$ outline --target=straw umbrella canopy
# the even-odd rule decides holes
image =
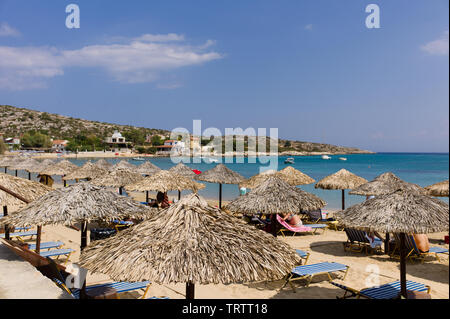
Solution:
[[[51,191],[51,188],[40,183],[16,177],[6,174],[0,173],[0,204],[3,208],[3,216],[8,216],[8,207],[11,211],[15,211],[20,208],[50,191]],[[4,224],[5,228],[5,238],[9,240],[9,228],[8,224]],[[40,241],[40,228],[38,228],[38,238]]]
[[[248,193],[239,197],[227,204],[224,208],[232,212],[240,212],[246,214],[255,214],[259,212],[264,214],[297,213],[300,211],[307,211],[319,209],[326,205],[325,201],[313,194],[311,194],[289,184],[283,180],[275,176],[271,176],[258,186]]]
[[[95,273],[104,273],[114,280],[131,282],[147,280],[161,284],[176,283],[186,283],[186,299],[194,299],[194,284],[227,284],[280,279],[290,272],[299,261],[298,256],[289,245],[272,237],[263,231],[254,228],[216,208],[209,206],[203,198],[196,194],[190,194],[171,207],[159,211],[143,222],[112,237],[91,244],[81,254],[80,265]]]
[[[425,187],[425,189],[428,195],[432,196],[443,197],[449,197],[449,180],[445,180],[447,181],[444,181]]]
[[[41,227],[47,225],[63,225],[70,226],[78,223],[82,223],[81,243],[81,250],[87,245],[87,223],[92,221],[99,220],[109,221],[126,217],[137,218],[147,218],[150,213],[154,210],[135,201],[128,197],[121,196],[103,187],[93,185],[87,182],[83,182],[54,190],[45,194],[36,201],[29,204],[21,210],[2,220],[1,222],[21,227],[32,225],[37,225]]]
[[[112,170],[119,169],[127,169],[133,171],[137,170],[136,169],[136,165],[134,165],[124,160],[122,160],[111,167]]]
[[[167,171],[171,172],[188,178],[194,178],[198,175],[197,174],[193,172],[190,168],[181,162],[174,166]],[[178,194],[178,199],[182,198],[181,197],[181,192],[179,189]]]
[[[48,159],[46,159],[40,162],[37,162],[37,164],[28,168],[28,171],[32,173],[39,173],[44,170],[49,166],[51,165],[55,165],[55,161]]]
[[[151,175],[156,173],[160,171],[161,169],[149,161],[147,161],[133,169],[138,173],[144,175]]]
[[[114,165],[110,163],[104,159],[101,159],[95,162],[95,164],[96,166],[106,170],[111,170],[113,166]]]
[[[363,184],[348,193],[352,195],[373,196],[388,194],[400,189],[406,191],[415,193],[424,194],[425,192],[423,188],[415,184],[409,183],[402,180],[394,174],[390,172],[386,172],[378,176],[373,180],[364,184]]]
[[[62,176],[62,177],[72,172],[77,169],[78,169],[78,166],[67,160],[62,160],[64,161],[59,162],[56,164],[47,166],[44,170],[40,172],[40,174],[50,176],[55,175]],[[63,180],[64,184],[64,188],[66,185],[66,180]]]
[[[125,185],[133,184],[141,181],[144,177],[140,174],[130,170],[122,168],[117,168],[103,175],[98,175],[91,180],[91,183],[98,186],[115,187],[119,189],[119,194],[123,195],[122,194],[122,190]]]
[[[318,188],[332,190],[342,190],[342,209],[345,209],[345,189],[353,189],[363,184],[368,182],[367,180],[352,173],[345,169],[342,169],[337,172],[324,178],[318,182],[315,186],[315,188]]]
[[[157,173],[153,175],[146,177],[138,182],[124,186],[127,191],[138,191],[142,192],[155,191],[165,193],[169,191],[174,191],[191,190],[196,192],[206,186],[191,179],[178,174],[172,173],[166,170],[162,170]]]
[[[21,162],[14,165],[10,166],[10,169],[19,170],[24,170],[28,172],[28,179],[31,180],[31,174],[29,171],[29,169],[40,163],[36,160],[32,158],[27,158],[22,161]]]
[[[66,181],[69,180],[90,179],[91,179],[99,175],[102,175],[107,174],[108,171],[96,165],[89,161],[90,162],[87,162],[82,166],[76,169],[62,178]]]
[[[5,156],[0,159],[0,167],[4,167],[5,173],[7,173],[7,168],[10,166],[14,164],[14,158],[11,156]]]
[[[314,183],[315,181],[314,179],[298,170],[290,166],[288,166],[280,171],[270,170],[266,171],[256,175],[240,183],[239,186],[240,187],[250,188],[251,189],[259,185],[269,177],[273,175],[285,181],[292,186],[303,185]]]
[[[408,234],[421,234],[445,231],[449,230],[449,205],[439,200],[429,196],[416,193],[411,193],[403,190],[399,190],[390,194],[380,195],[376,197],[365,201],[336,214],[338,221],[347,227],[359,229],[371,232],[377,232],[396,233],[400,234],[400,266],[401,294],[406,298],[406,257],[405,236]]]
[[[227,167],[223,164],[218,164],[213,168],[209,170],[203,172],[195,177],[195,179],[211,183],[219,183],[219,208],[223,207],[222,206],[222,184],[237,184],[241,183],[244,179],[241,175],[233,171]]]

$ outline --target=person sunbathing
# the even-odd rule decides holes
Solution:
[[[282,219],[291,225],[295,227],[299,227],[303,225],[303,224],[299,216],[295,214],[289,213],[285,214],[280,214]]]
[[[429,241],[427,235],[423,234],[413,234],[413,235],[416,245],[420,252],[425,253],[429,251],[430,247]]]

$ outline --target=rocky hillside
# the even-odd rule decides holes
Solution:
[[[74,118],[65,116],[5,105],[0,105],[0,133],[3,133],[5,137],[19,137],[23,134],[32,130],[41,132],[55,139],[71,139],[79,135],[89,136],[94,135],[102,139],[106,136],[110,136],[115,129],[123,133],[138,130],[140,134],[144,136],[157,134],[169,137],[170,131],[159,129],[153,129],[100,122]],[[279,139],[279,152],[283,155],[333,154],[370,153],[369,151],[362,150],[355,148],[308,142],[284,140]]]
[[[18,108],[6,105],[0,105],[0,132],[9,137],[18,137],[22,134],[28,131],[34,130],[43,132],[53,138],[64,139],[69,139],[79,134],[87,136],[93,134],[99,137],[110,136],[116,130],[123,132],[135,129],[142,131],[146,134],[160,134],[165,135],[170,133],[166,130],[152,129],[107,123],[74,118],[60,115],[43,112],[22,108]]]

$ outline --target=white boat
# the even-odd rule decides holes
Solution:
[[[331,157],[327,155],[322,155],[322,159],[327,159],[325,160],[331,159]]]
[[[290,157],[291,158],[287,158],[284,162],[286,164],[294,164],[294,158]]]
[[[137,158],[131,158],[135,161],[145,161],[145,159],[143,158],[135,157]]]
[[[344,157],[339,157],[339,160],[345,161],[348,159]]]

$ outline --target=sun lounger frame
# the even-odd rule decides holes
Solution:
[[[421,252],[418,248],[415,242],[413,235],[409,234],[405,238],[405,242],[408,252],[406,257],[412,261],[419,260],[422,264],[427,257],[433,257],[440,262],[439,254],[449,254],[448,249],[446,250],[440,247],[432,246],[428,252]],[[393,258],[399,258],[399,245],[396,244],[390,256]],[[395,242],[399,244],[400,240],[398,234],[394,234]],[[439,248],[439,251],[435,250]]]

